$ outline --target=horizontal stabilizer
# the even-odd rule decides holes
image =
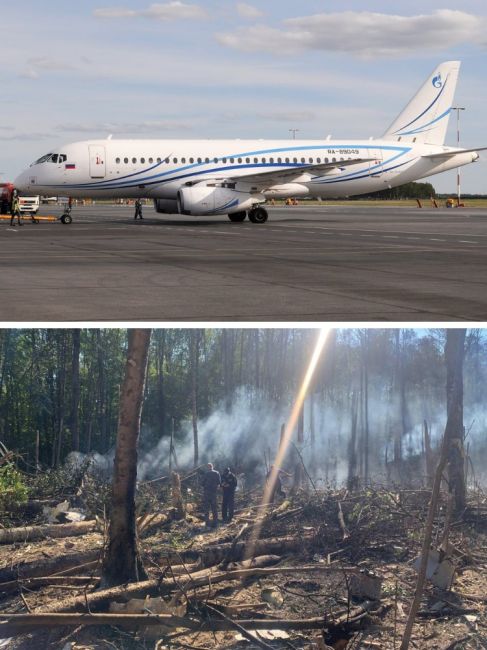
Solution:
[[[438,159],[447,159],[459,154],[470,153],[475,153],[487,150],[487,147],[479,147],[481,148],[465,149],[458,149],[434,154],[424,155],[421,157],[433,160]]]

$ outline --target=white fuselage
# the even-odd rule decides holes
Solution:
[[[34,163],[16,179],[15,184],[22,193],[57,195],[98,198],[132,198],[175,199],[183,186],[224,182],[230,179],[236,184],[234,190],[255,194],[257,203],[274,196],[342,197],[378,191],[429,176],[473,162],[479,157],[477,153],[458,153],[445,160],[436,160],[422,157],[456,150],[451,147],[396,141],[372,140],[217,140],[118,140],[106,139],[73,143],[54,150],[51,160]],[[245,177],[267,172],[288,171],[298,172],[302,166],[304,171],[293,176],[292,182],[279,182],[272,173],[265,185],[246,181]],[[309,164],[336,163],[335,167],[320,176],[318,171],[309,170]],[[368,162],[340,168],[340,161],[368,158]]]

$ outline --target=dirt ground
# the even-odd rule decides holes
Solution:
[[[365,648],[398,649],[414,592],[417,573],[412,563],[419,553],[429,494],[426,490],[387,490],[378,488],[352,493],[344,491],[302,492],[264,513],[258,508],[260,495],[240,496],[234,521],[207,530],[196,514],[189,514],[186,519],[149,527],[141,535],[140,545],[145,567],[151,578],[167,577],[167,557],[174,565],[178,552],[190,573],[203,566],[205,554],[214,546],[232,542],[245,523],[250,530],[262,514],[261,540],[296,539],[295,550],[281,554],[276,567],[293,567],[294,571],[186,588],[184,596],[177,587],[177,578],[171,595],[189,617],[203,621],[209,616],[206,604],[216,608],[230,618],[291,620],[318,617],[323,619],[322,629],[296,631],[290,630],[263,633],[262,641],[270,647],[320,650],[329,647],[339,650]],[[467,650],[487,647],[487,499],[483,494],[471,495],[470,504],[463,521],[452,521],[447,554],[455,569],[451,588],[441,589],[428,580],[409,647],[430,650]],[[51,628],[0,640],[0,648],[29,649],[44,647],[68,649],[149,648],[226,648],[230,649],[262,647],[239,636],[239,630],[209,633],[175,630],[162,634],[160,629],[132,631],[106,627]],[[30,541],[0,546],[0,571],[9,567],[16,571],[21,564],[104,548],[103,532],[95,532],[76,537]],[[39,589],[20,585],[11,593],[5,593],[0,583],[1,613],[33,613],[58,602],[60,610],[66,598],[91,592],[96,586],[100,567],[91,565],[89,569],[82,567],[73,575],[94,576],[90,585],[47,585]],[[346,623],[336,630],[330,623],[363,601],[352,597],[351,574],[361,572],[373,572],[381,584],[381,589],[370,610],[355,626]],[[434,541],[438,547],[442,537],[446,509],[444,503],[435,522]],[[249,536],[245,531],[241,539],[248,542]],[[343,521],[338,520],[341,508]]]

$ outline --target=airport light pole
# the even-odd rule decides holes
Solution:
[[[457,132],[457,147],[460,148],[460,138],[459,121],[460,111],[464,111],[465,107],[456,106],[451,109],[457,112],[457,116],[456,122]],[[461,197],[461,191],[460,172],[460,168],[457,168],[457,205],[460,205]]]
[[[296,128],[292,129],[293,128],[289,129],[289,133],[290,131],[293,135],[293,140],[297,139],[296,138],[296,132],[299,132],[299,129]]]

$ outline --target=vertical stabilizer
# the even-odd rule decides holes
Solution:
[[[384,139],[433,144],[440,145],[444,143],[457,82],[460,65],[460,61],[448,61],[439,65],[429,77],[411,101],[395,120],[383,136]]]

